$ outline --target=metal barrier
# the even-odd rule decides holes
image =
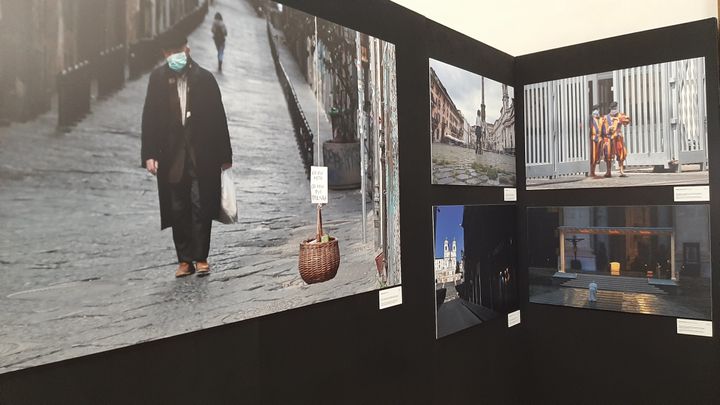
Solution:
[[[105,97],[118,90],[124,85],[125,79],[125,66],[126,62],[125,53],[125,47],[121,44],[101,52],[95,62],[95,73],[97,80],[97,98]]]
[[[58,127],[66,127],[74,124],[83,118],[86,114],[90,112],[91,88],[91,82],[92,78],[91,69],[91,65],[87,60],[64,70],[58,74],[57,79],[58,105]]]
[[[280,60],[269,23],[267,23],[267,30],[271,51],[279,81],[284,93],[290,115],[293,125],[299,152],[305,168],[306,174],[309,179],[310,173],[310,168],[313,164],[313,155],[314,151],[313,134],[305,116],[293,87],[289,80]]]
[[[589,169],[590,138],[589,133],[590,103],[598,103],[600,81],[611,82],[611,97],[619,103],[619,110],[630,115],[633,123],[622,129],[628,153],[627,166],[667,167],[682,170],[682,164],[699,164],[704,171],[708,168],[707,145],[707,128],[705,66],[704,57],[617,70],[603,74],[594,74],[524,86],[524,107],[527,177],[553,177],[571,174],[587,173]]]

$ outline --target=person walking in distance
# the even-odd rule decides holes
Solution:
[[[216,12],[211,30],[213,35],[213,39],[217,50],[218,67],[218,71],[222,72],[222,66],[224,57],[225,41],[227,34],[227,30],[222,17],[221,13]]]
[[[151,72],[142,116],[141,153],[142,166],[157,178],[162,230],[172,226],[173,239],[179,264],[174,276],[183,278],[196,272],[199,277],[210,273],[208,261],[212,220],[218,218],[220,210],[221,182],[221,170],[228,170],[232,165],[232,153],[226,116],[218,84],[211,73],[197,64],[190,56],[186,37],[179,35],[169,35],[161,45],[167,62]]]

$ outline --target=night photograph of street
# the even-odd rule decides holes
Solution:
[[[0,373],[48,363],[252,318],[401,284],[396,71],[394,45],[268,0],[30,0],[0,3],[0,48],[9,50],[0,61],[0,274]],[[220,170],[233,178],[238,216],[236,223],[209,222],[220,203]],[[310,166],[328,166],[328,202],[321,207],[322,232],[318,234],[318,206],[311,203]],[[336,242],[335,267],[329,273],[304,256],[306,250]],[[327,275],[320,278],[307,277],[298,267],[309,267]]]
[[[436,337],[440,338],[497,318],[518,308],[516,272],[517,241],[515,235],[516,207],[511,205],[448,205],[433,207],[434,219],[435,256],[434,265],[436,300]]]
[[[548,207],[528,207],[528,238],[530,302],[536,303],[707,320],[712,320],[710,229],[709,205],[680,205],[674,206]]]
[[[431,108],[432,184],[446,185],[495,186],[515,186],[516,182],[514,91],[512,87],[434,59],[429,59]]]
[[[527,189],[561,189],[708,184],[708,160],[705,58],[701,57],[590,74],[524,86],[524,103]]]

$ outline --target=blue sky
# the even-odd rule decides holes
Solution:
[[[458,249],[458,256],[464,248],[464,232],[461,226],[463,218],[464,206],[460,205],[451,205],[447,206],[437,206],[436,212],[437,216],[435,234],[435,257],[439,258],[443,257],[443,247],[445,238],[447,237],[451,248],[453,237],[457,241]]]

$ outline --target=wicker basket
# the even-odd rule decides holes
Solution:
[[[321,209],[318,205],[317,224],[317,229],[315,238],[307,239],[300,243],[299,262],[299,271],[302,279],[308,284],[323,282],[334,278],[339,267],[340,259],[339,245],[337,239],[331,238],[326,242],[321,242],[323,234]]]

